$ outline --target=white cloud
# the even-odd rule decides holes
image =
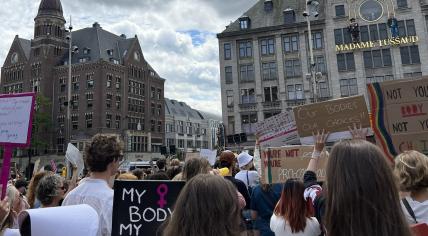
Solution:
[[[221,114],[220,88],[219,81],[218,42],[215,34],[221,32],[231,21],[236,19],[258,0],[216,0],[116,0],[62,0],[64,15],[67,20],[72,14],[74,29],[89,27],[96,21],[100,23],[103,28],[117,34],[125,33],[129,38],[138,35],[145,58],[162,77],[166,79],[165,94],[168,98],[184,101],[195,108],[217,114]],[[0,43],[0,62],[4,61],[15,35],[29,39],[32,38],[34,19],[40,1],[16,0],[0,1],[0,29],[2,36]]]

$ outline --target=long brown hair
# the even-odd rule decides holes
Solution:
[[[279,201],[277,205],[274,210],[275,215],[283,217],[284,219],[289,225],[293,233],[304,231],[306,226],[306,219],[313,215],[313,209],[311,205],[304,198],[304,192],[305,188],[302,182],[296,179],[288,179],[285,184]]]
[[[163,232],[163,236],[187,236],[191,235],[206,236],[239,236],[240,215],[237,191],[233,184],[221,177],[208,174],[200,174],[190,179],[182,190],[177,200],[171,217]]]
[[[53,175],[53,172],[49,171],[42,171],[44,172],[39,172],[34,175],[30,181],[27,193],[27,199],[31,209],[34,208],[34,207],[36,196],[37,187],[41,179],[47,175]]]
[[[327,176],[326,215],[325,225],[329,236],[339,236],[343,235],[352,236],[374,235],[379,236],[410,236],[411,234],[401,209],[397,186],[395,182],[391,166],[384,155],[378,147],[366,141],[360,140],[338,142],[332,149],[328,163],[326,173]]]

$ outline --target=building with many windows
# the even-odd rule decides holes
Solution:
[[[314,60],[311,66],[308,36],[308,24],[303,13],[306,9],[306,1],[288,0],[260,0],[238,19],[227,26],[225,30],[217,35],[219,41],[223,121],[228,135],[244,132],[249,136],[247,145],[254,144],[255,123],[283,111],[289,110],[294,106],[310,103],[314,101],[314,93],[317,101],[350,96],[360,94],[366,94],[366,84],[379,81],[415,78],[428,74],[428,67],[423,67],[421,62],[428,58],[427,30],[428,14],[428,1],[404,0],[360,0],[354,1],[332,0],[320,1],[316,10],[320,15],[311,14],[310,18]],[[311,77],[312,65],[316,73],[316,80]],[[355,24],[351,27],[351,19],[355,19]]]
[[[49,105],[41,108],[52,118],[52,129],[40,131],[45,133],[48,144],[43,150],[35,150],[40,154],[64,153],[68,139],[67,135],[67,106],[71,106],[70,127],[70,140],[80,149],[84,149],[84,143],[97,133],[109,133],[118,135],[125,141],[127,153],[148,153],[159,152],[164,140],[164,81],[144,58],[137,36],[128,39],[124,34],[119,36],[105,30],[97,22],[90,27],[74,31],[71,33],[72,41],[73,51],[71,62],[71,97],[68,101],[69,43],[70,36],[66,31],[68,27],[64,18],[61,0],[41,0],[34,26],[34,39],[28,40],[16,36],[1,70],[1,93],[35,92],[47,98]]]
[[[165,142],[168,150],[174,150],[186,153],[200,151],[200,149],[215,149],[217,142],[217,132],[221,125],[221,117],[196,110],[187,105],[186,103],[165,98]]]

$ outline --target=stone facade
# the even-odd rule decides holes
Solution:
[[[224,31],[217,35],[219,42],[223,123],[226,129],[226,136],[243,132],[249,135],[249,142],[245,144],[250,146],[254,144],[254,128],[256,123],[282,111],[290,110],[294,106],[310,103],[314,101],[313,83],[310,72],[311,68],[308,38],[308,28],[306,19],[302,14],[306,9],[305,1],[260,0],[241,17],[226,27]],[[415,78],[428,74],[428,69],[420,63],[428,58],[427,33],[427,20],[428,6],[426,1],[406,0],[394,0],[378,2],[374,0],[345,1],[337,0],[319,1],[318,17],[310,16],[315,69],[318,74],[316,98],[319,101],[367,93],[365,84],[377,81]],[[360,30],[359,40],[365,42],[371,41],[375,42],[392,37],[388,21],[389,16],[394,16],[398,21],[399,36],[403,38],[417,36],[419,42],[388,46],[376,44],[371,48],[336,51],[336,45],[353,43],[348,28],[351,18],[355,18]],[[375,12],[377,6],[380,12]],[[376,20],[369,18],[376,16]],[[368,8],[362,6],[368,4]]]

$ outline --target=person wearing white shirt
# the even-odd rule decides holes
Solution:
[[[258,171],[251,170],[249,169],[253,168],[253,156],[250,155],[246,152],[241,152],[243,153],[239,154],[237,159],[240,170],[235,176],[235,178],[240,180],[245,183],[245,184],[248,190],[249,187],[255,187],[259,182],[259,178],[260,178],[257,172]]]
[[[123,160],[123,143],[119,140],[117,136],[98,134],[93,137],[91,142],[85,151],[86,157],[85,161],[91,175],[80,182],[78,186],[67,195],[62,204],[64,206],[82,204],[87,204],[94,208],[97,212],[99,217],[99,228],[97,236],[110,236],[112,229],[113,196],[115,192],[109,187],[108,183],[110,179],[117,171],[121,161]]]

